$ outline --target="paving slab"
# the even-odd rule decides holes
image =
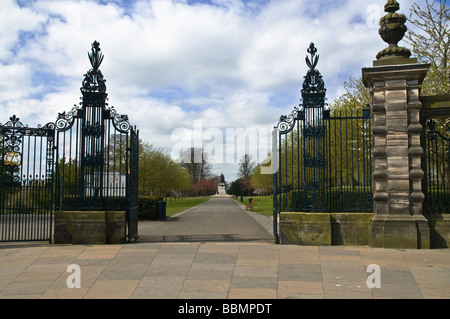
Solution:
[[[226,244],[222,242],[209,243],[139,243],[110,246],[79,246],[68,249],[50,245],[44,249],[37,247],[20,249],[3,247],[0,253],[0,279],[0,299],[26,299],[30,298],[57,299],[123,298],[128,299],[195,299],[199,298],[228,299],[324,299],[372,299],[393,298],[397,299],[450,298],[450,250],[419,250],[369,249],[365,247],[313,247],[289,246],[261,243],[235,242]],[[81,288],[68,288],[66,280],[70,274],[66,269],[70,262],[80,265]],[[378,264],[380,268],[381,288],[371,288],[367,287],[367,279],[370,274],[367,270],[368,264]],[[13,268],[13,262],[21,266]]]
[[[193,209],[174,220],[160,223],[150,229],[161,232],[151,240],[151,236],[144,236],[143,240],[121,245],[60,245],[28,243],[0,243],[0,299],[200,299],[199,303],[208,299],[274,299],[428,299],[435,298],[450,299],[450,249],[386,249],[363,246],[313,246],[279,245],[268,239],[272,235],[241,207],[230,199],[220,198],[214,203],[218,206],[202,205],[200,210]],[[184,225],[177,225],[172,231],[179,229],[184,231],[182,240],[168,241],[161,237],[163,225],[181,221],[182,216],[193,227],[196,214],[213,214],[217,225],[209,226],[204,221],[190,230]],[[69,277],[76,274],[66,270],[71,263],[79,266],[81,288],[68,288],[67,283]],[[379,288],[368,285],[369,276],[376,274],[367,266],[375,264],[379,266]],[[244,222],[255,226],[247,237]],[[230,222],[230,215],[242,224],[237,226]],[[224,223],[225,227],[220,233],[219,223]],[[224,209],[228,214],[220,216]],[[227,239],[225,234],[234,234]],[[264,216],[266,223],[271,221]],[[195,234],[201,228],[201,233]]]

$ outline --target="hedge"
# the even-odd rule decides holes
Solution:
[[[157,202],[165,200],[161,197],[138,197],[138,220],[158,220],[157,206]],[[103,200],[103,206],[102,210],[111,211],[118,211],[126,209],[126,197],[104,197]],[[62,202],[61,210],[77,210],[79,206],[79,197],[66,197]]]
[[[315,196],[310,197],[308,205],[305,204],[306,195],[304,190],[294,190],[282,194],[282,201],[281,205],[282,211],[308,211],[308,206],[313,207],[321,207],[323,212],[365,212],[372,211],[372,192],[361,190],[331,190],[329,189],[321,192],[316,191]],[[308,194],[314,194],[311,190]]]
[[[161,197],[139,197],[138,202],[138,219],[141,220],[158,220],[157,203],[158,201],[162,201],[165,200]]]
[[[448,191],[440,190],[441,191],[433,190],[429,190],[428,195],[426,199],[426,203],[430,206],[431,213],[444,214],[449,214],[450,212],[450,194]]]

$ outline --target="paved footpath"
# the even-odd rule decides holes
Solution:
[[[139,242],[120,245],[80,245],[18,244],[0,243],[0,298],[83,299],[108,299],[112,298],[137,299],[249,299],[277,299],[300,298],[326,299],[361,298],[365,299],[384,298],[418,299],[427,298],[450,298],[450,249],[418,250],[378,249],[361,246],[311,246],[279,245],[266,241],[222,241]],[[79,271],[67,272],[68,265],[79,265]],[[67,288],[77,282],[80,278],[80,288]],[[368,287],[379,283],[380,288]],[[374,264],[378,265],[379,269],[370,268]],[[242,208],[241,214],[247,214]]]
[[[231,242],[256,241],[269,242],[273,241],[273,225],[270,218],[250,211],[245,211],[245,206],[229,197],[215,196],[205,203],[194,208],[171,217],[167,221],[159,222],[139,222],[139,231],[140,241],[155,242],[207,242],[222,241]]]

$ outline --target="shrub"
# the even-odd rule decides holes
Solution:
[[[341,189],[337,190],[329,189],[324,190],[316,190],[315,193],[310,190],[306,195],[305,190],[292,190],[282,194],[281,203],[281,211],[309,211],[311,207],[319,208],[321,211],[328,212],[363,212],[372,211],[372,194],[370,191],[358,190],[349,190]]]
[[[157,206],[157,202],[164,200],[162,197],[138,197],[138,220],[158,220]],[[103,197],[103,206],[102,210],[109,211],[124,211],[126,208],[126,197]],[[67,197],[63,199],[61,210],[79,210],[79,197]]]
[[[164,199],[161,197],[139,197],[138,202],[138,219],[141,220],[157,220],[158,218],[157,203],[158,201],[162,201]]]
[[[445,214],[449,214],[450,212],[450,194],[447,189],[447,191],[443,189],[438,190],[436,189],[430,189],[432,190],[428,190],[428,194],[426,200],[426,201],[430,208],[431,212],[432,213]]]

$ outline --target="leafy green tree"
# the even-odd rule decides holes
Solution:
[[[105,148],[105,168],[110,172],[118,172],[123,175],[126,174],[127,164],[126,166],[127,156],[127,143],[128,135],[121,133],[117,133],[115,134],[111,134],[108,139],[107,144]]]
[[[371,103],[370,89],[365,87],[362,80],[362,77],[357,78],[352,76],[350,76],[348,81],[344,81],[344,93],[332,101],[329,106],[332,115],[336,116],[339,112],[361,110],[362,106],[364,106]]]
[[[227,194],[239,196],[244,196],[248,194],[248,190],[246,186],[247,186],[245,180],[241,178],[238,178],[230,183],[230,185],[227,189]]]
[[[265,174],[261,173],[261,170],[262,164],[257,164],[251,176],[251,186],[255,189],[259,189],[261,194],[263,195],[267,195],[273,192],[273,175],[271,174]],[[267,160],[263,162],[269,162]]]
[[[411,50],[421,63],[430,63],[431,65],[423,84],[422,91],[424,95],[431,95],[450,94],[450,72],[449,68],[450,60],[450,7],[447,3],[447,0],[435,1],[424,0],[426,5],[414,3],[410,9],[409,23],[411,24],[405,37],[406,42],[410,45]]]
[[[421,94],[430,96],[450,94],[450,7],[446,0],[436,1],[425,0],[425,4],[414,3],[410,10],[409,23],[413,26],[408,28],[406,36],[406,40],[411,47],[412,51],[420,63],[430,63],[430,67],[422,85],[422,90]],[[441,181],[445,181],[448,186],[450,183],[450,158],[448,146],[437,149],[429,149],[428,152],[434,153],[430,158],[441,162],[435,167],[439,167],[438,173]],[[445,138],[450,138],[450,117],[436,119],[436,130],[440,132]]]
[[[327,156],[330,160],[329,179],[330,186],[341,187],[348,187],[363,186],[369,182],[367,175],[371,174],[364,163],[370,161],[370,142],[369,121],[361,119],[364,107],[371,102],[370,89],[365,87],[361,77],[358,78],[350,76],[349,80],[344,82],[344,93],[340,96],[334,99],[330,104],[330,116],[337,120],[330,120],[327,129],[327,138],[326,140],[328,153]],[[342,119],[346,117],[354,118],[350,120]]]
[[[139,189],[142,194],[160,195],[166,197],[170,195],[172,191],[183,191],[188,190],[191,186],[192,182],[190,177],[188,171],[179,164],[174,162],[171,158],[170,155],[159,149],[153,149],[152,145],[146,142],[140,143],[139,176]]]

